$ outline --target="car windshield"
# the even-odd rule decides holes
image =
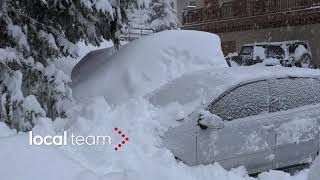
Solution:
[[[251,46],[244,46],[243,48],[242,46],[241,54],[244,55],[252,55],[253,51],[253,47]]]
[[[187,75],[185,75],[163,86],[159,89],[152,93],[147,96],[147,98],[153,105],[162,107],[168,105],[172,103],[178,103],[184,105],[195,102],[199,104],[203,102],[210,97],[210,100],[214,95],[221,94],[225,88],[221,88],[226,84],[224,76],[215,77],[215,73],[209,71],[204,73],[205,72],[194,73]]]

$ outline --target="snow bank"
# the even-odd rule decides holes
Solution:
[[[119,104],[128,98],[141,96],[159,87],[169,81],[187,72],[190,72],[211,67],[228,67],[221,50],[220,40],[218,36],[210,33],[191,31],[165,31],[159,33],[144,37],[138,40],[132,42],[122,48],[112,56],[109,60],[102,63],[97,67],[93,69],[88,69],[87,73],[82,77],[81,81],[72,84],[73,92],[75,99],[82,101],[89,97],[100,96],[104,96],[108,103],[113,104]],[[71,76],[78,76],[74,74]]]
[[[76,106],[71,112],[75,118],[70,121],[68,132],[83,136],[92,135],[109,135],[113,138],[111,146],[64,146],[60,147],[42,146],[28,146],[28,136],[24,134],[0,140],[1,151],[0,156],[1,161],[0,170],[2,179],[15,180],[27,179],[40,180],[44,179],[49,180],[137,180],[174,180],[178,179],[189,180],[283,180],[307,180],[307,171],[304,171],[294,176],[278,171],[264,172],[256,178],[247,176],[245,169],[241,167],[227,171],[222,168],[219,164],[214,164],[206,166],[189,167],[180,162],[177,162],[171,152],[162,147],[160,135],[173,123],[172,119],[178,114],[171,114],[166,110],[155,108],[143,99],[134,99],[113,109],[102,97],[91,99],[88,104]],[[55,123],[48,120],[43,119],[34,130],[34,133],[43,135],[47,134],[52,135],[59,132]],[[114,127],[120,128],[130,139],[120,151],[114,151],[114,147],[119,141],[118,136],[113,132]],[[175,112],[184,111],[178,106],[170,108],[170,112],[177,111]]]
[[[16,134],[16,131],[14,130],[9,129],[7,125],[3,122],[0,122],[0,139],[4,137],[12,136]]]
[[[45,146],[28,146],[28,139],[26,135],[18,135],[14,136],[5,138],[0,138],[0,143],[1,151],[0,156],[1,162],[0,167],[1,179],[6,180],[49,180],[76,180],[77,178],[82,180],[80,174],[86,171],[78,164],[72,160],[67,158],[64,154],[57,149],[53,147]]]
[[[308,180],[319,180],[320,176],[320,155],[314,162],[312,166],[311,167],[310,174],[309,172]]]

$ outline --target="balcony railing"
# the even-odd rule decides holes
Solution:
[[[320,6],[320,0],[236,0],[228,3],[224,3],[221,7],[219,4],[215,4],[208,7],[188,10],[184,12],[183,17],[183,25],[190,25],[203,22],[210,21],[219,20],[238,17],[236,18],[246,17],[276,13],[290,11],[301,10],[310,8]]]

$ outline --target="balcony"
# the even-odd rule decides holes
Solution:
[[[317,23],[320,21],[320,0],[236,0],[228,3],[224,3],[221,7],[219,4],[215,4],[208,7],[189,10],[185,11],[183,15],[183,23],[184,29],[193,29],[209,31],[213,31],[217,33],[222,32],[226,32],[259,28],[276,27],[291,25],[295,25]]]

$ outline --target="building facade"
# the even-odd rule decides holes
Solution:
[[[220,36],[222,43],[222,47],[225,54],[232,52],[239,51],[243,44],[259,42],[268,42],[294,40],[307,40],[310,45],[314,63],[316,66],[320,67],[320,0],[204,0],[203,6],[183,11],[182,18],[183,29],[191,29],[215,33]]]
[[[202,7],[204,6],[204,0],[175,0],[175,8],[177,13],[178,19],[180,22],[181,24],[182,22],[182,18],[183,12],[189,10]]]

